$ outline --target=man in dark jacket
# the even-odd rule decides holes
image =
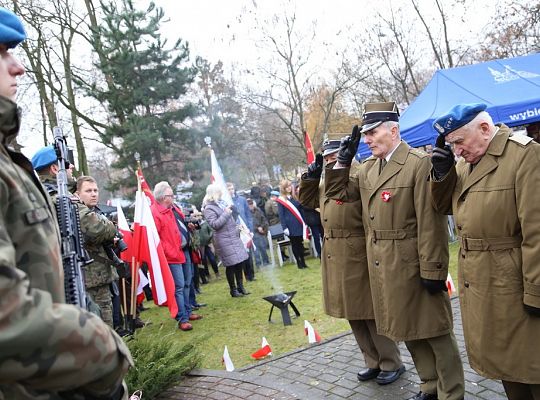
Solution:
[[[253,219],[254,233],[253,239],[255,246],[255,261],[257,266],[265,265],[269,264],[268,253],[267,255],[268,242],[267,235],[269,226],[265,216],[252,199],[248,199],[247,203],[252,214]]]

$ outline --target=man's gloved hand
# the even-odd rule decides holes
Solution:
[[[527,313],[532,316],[536,317],[540,317],[540,308],[539,308],[525,304],[524,303],[524,307]]]
[[[318,153],[317,155],[316,153],[315,161],[308,166],[308,168],[307,172],[305,176],[307,179],[315,180],[319,180],[322,174],[323,168],[323,158],[322,154]]]
[[[428,292],[432,295],[436,294],[442,291],[448,291],[445,280],[434,280],[421,278],[421,284],[426,288]]]
[[[439,135],[436,142],[436,146],[433,150],[432,157],[432,162],[434,173],[436,179],[441,179],[446,176],[452,167],[455,163],[455,157],[449,145],[445,145],[445,136]]]
[[[351,135],[346,137],[341,140],[339,151],[337,157],[337,161],[342,165],[347,167],[351,165],[353,159],[356,154],[358,146],[360,141],[361,135],[358,125],[354,125]]]

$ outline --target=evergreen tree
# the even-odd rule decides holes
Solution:
[[[106,106],[109,114],[105,128],[99,132],[100,139],[104,145],[113,150],[116,159],[112,166],[119,169],[128,169],[130,173],[110,184],[113,189],[124,186],[133,186],[135,182],[133,171],[135,167],[134,153],[139,153],[147,180],[153,185],[161,180],[171,180],[172,186],[176,183],[174,178],[182,174],[184,160],[190,153],[189,149],[193,142],[193,133],[184,122],[195,114],[196,108],[184,98],[196,74],[196,68],[189,65],[189,49],[187,44],[180,39],[171,48],[167,48],[159,33],[160,25],[164,16],[162,9],[151,3],[146,11],[135,10],[132,0],[101,2],[103,22],[93,32],[93,46],[98,56],[95,66],[102,72],[104,79],[85,85],[87,94]]]

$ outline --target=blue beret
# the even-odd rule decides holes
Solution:
[[[271,195],[279,196],[281,194],[277,191],[273,190],[271,191]]]
[[[487,105],[483,103],[474,103],[470,104],[463,104],[455,106],[444,115],[436,119],[433,124],[433,128],[441,135],[445,136],[454,131],[464,126],[475,118],[478,114],[486,109]]]
[[[51,165],[57,161],[57,155],[52,145],[45,147],[41,149],[33,156],[31,160],[34,170],[38,171]]]
[[[6,44],[9,48],[13,48],[26,38],[26,34],[23,26],[20,19],[11,11],[5,8],[0,7],[0,44]]]

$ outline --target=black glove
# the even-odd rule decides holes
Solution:
[[[454,155],[449,145],[445,145],[445,136],[439,135],[436,142],[436,146],[433,150],[432,157],[432,162],[434,173],[436,179],[441,179],[448,174],[450,170],[455,163]]]
[[[427,290],[431,295],[433,295],[443,291],[448,291],[445,280],[434,280],[421,278],[421,283]]]
[[[527,313],[532,316],[536,317],[540,317],[540,308],[539,308],[525,304],[524,303],[524,307]]]
[[[351,135],[341,139],[340,147],[338,153],[337,160],[341,165],[346,166],[350,166],[355,155],[360,141],[361,135],[358,125],[354,125]]]
[[[323,168],[323,158],[322,154],[318,153],[317,155],[316,153],[315,161],[308,166],[308,168],[307,172],[305,176],[307,179],[315,180],[319,180],[322,174]]]

